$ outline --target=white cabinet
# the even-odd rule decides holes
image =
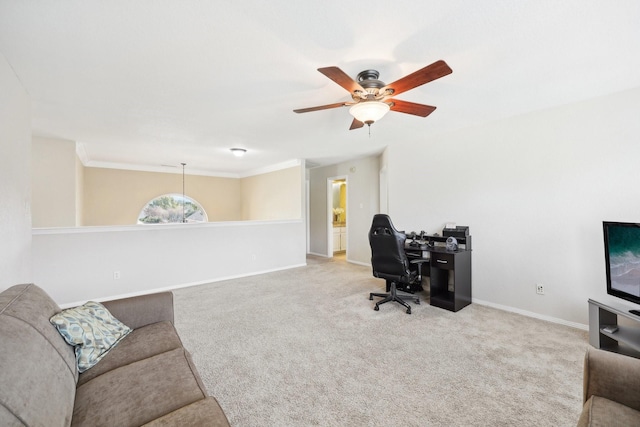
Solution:
[[[346,231],[346,227],[333,227],[333,252],[346,251],[346,244],[347,238]]]

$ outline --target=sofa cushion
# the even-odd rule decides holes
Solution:
[[[635,427],[640,425],[640,411],[628,407],[619,403],[597,396],[592,396],[585,404],[580,418],[578,424],[579,427],[606,427],[614,425],[617,427]]]
[[[72,349],[68,346],[49,322],[49,317],[61,310],[53,300],[37,286],[31,284],[13,286],[0,294],[0,368],[0,425],[5,426],[18,425],[37,426],[70,425],[76,388],[77,371]]]
[[[68,344],[74,346],[78,370],[81,373],[89,369],[99,362],[118,342],[131,332],[130,328],[118,320],[100,303],[90,301],[81,306],[65,310],[51,317],[50,322],[55,325],[59,332]]]
[[[108,301],[104,301],[103,304],[115,317],[133,329],[136,329],[144,326],[162,321],[168,321],[174,323],[173,295],[171,292],[160,292],[158,293],[148,294]]]
[[[216,400],[212,396],[196,402],[172,412],[164,416],[144,425],[146,427],[157,427],[190,426],[227,427],[229,423],[224,413]]]
[[[152,324],[134,330],[125,338],[102,359],[99,364],[79,375],[78,385],[81,385],[96,377],[114,369],[178,348],[182,347],[182,344],[174,326],[170,322],[166,321]]]
[[[72,426],[139,426],[206,397],[206,392],[193,365],[189,355],[183,348],[179,348],[111,370],[86,382],[77,388],[75,405],[73,415]]]

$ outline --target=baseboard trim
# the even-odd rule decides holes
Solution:
[[[215,278],[194,282],[180,284],[164,287],[150,289],[138,292],[121,294],[100,298],[93,299],[91,300],[100,302],[143,295],[169,291],[195,286],[235,279],[254,276],[274,272],[307,266],[307,262],[277,268]],[[533,312],[478,299],[474,298],[471,300],[475,304],[481,305],[521,315],[571,327],[582,330],[588,331],[588,325],[572,322],[557,318]],[[86,301],[71,302],[59,305],[63,309],[74,307],[84,304]],[[358,261],[346,260],[350,263],[369,267],[372,265]],[[308,254],[328,258],[326,255],[311,253]]]
[[[371,265],[370,263],[366,263],[349,259],[347,259],[347,262],[354,264],[363,266],[367,267],[371,267]]]
[[[309,252],[306,254],[311,255],[312,255],[325,258],[329,258],[330,257],[326,255],[328,254],[324,254],[312,252]]]
[[[169,291],[195,286],[235,279],[254,276],[306,266],[306,263],[302,263],[283,267],[258,271],[249,273],[228,276],[194,282],[186,283],[164,287],[150,289],[138,292],[115,295],[101,298],[91,299],[93,301],[101,302],[150,294]],[[79,306],[85,303],[87,301],[80,301],[59,305],[63,309]]]
[[[490,302],[473,298],[472,302],[476,304],[498,309],[500,310],[514,313],[529,317],[538,319],[579,329],[588,331],[588,325],[568,321],[561,319],[532,312]]]

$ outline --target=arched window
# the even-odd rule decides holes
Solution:
[[[140,213],[138,219],[138,224],[187,223],[199,223],[209,221],[206,213],[199,203],[189,197],[178,194],[166,194],[158,197],[147,203]]]

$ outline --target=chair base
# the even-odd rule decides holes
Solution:
[[[398,292],[407,292],[411,294],[424,291],[422,284],[421,276],[418,280],[411,284],[403,284],[400,289],[396,288]],[[392,280],[386,280],[386,287],[385,292],[390,294],[390,291]],[[404,287],[404,289],[401,288]]]
[[[383,300],[379,301],[375,304],[374,310],[377,311],[379,310],[379,305],[392,301],[397,302],[405,307],[406,307],[406,313],[411,315],[411,306],[402,298],[410,299],[414,299],[416,304],[420,304],[419,298],[416,296],[414,294],[402,291],[398,291],[394,282],[392,282],[390,286],[390,293],[386,294],[378,293],[370,293],[369,300],[373,300],[373,296],[383,298]],[[399,294],[399,292],[403,292],[404,294]]]

